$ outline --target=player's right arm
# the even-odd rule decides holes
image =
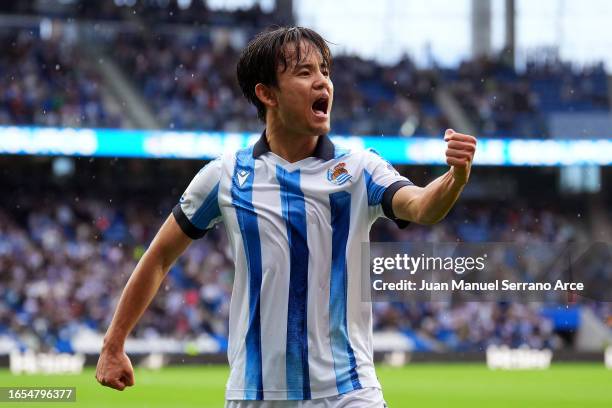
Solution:
[[[170,215],[157,233],[151,244],[138,263],[127,283],[121,296],[111,323],[105,336],[96,371],[96,378],[101,384],[121,391],[127,386],[134,386],[134,377],[132,365],[124,350],[125,340],[152,300],[171,266],[175,261],[186,249],[192,241],[179,226],[174,216]]]
[[[210,162],[200,170],[191,182],[168,218],[162,226],[134,270],[121,296],[111,323],[105,336],[96,372],[96,378],[103,385],[121,390],[134,384],[133,368],[124,350],[125,340],[152,300],[171,266],[186,249],[193,240],[200,238],[222,218],[218,202],[219,183],[222,169],[220,158]]]

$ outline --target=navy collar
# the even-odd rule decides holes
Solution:
[[[325,161],[332,160],[335,154],[335,148],[333,143],[327,135],[320,135],[318,139],[317,144],[313,153],[312,156],[321,159]],[[270,151],[270,147],[266,137],[265,129],[260,138],[255,144],[253,148],[253,158],[257,159],[261,155]]]

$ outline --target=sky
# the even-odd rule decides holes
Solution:
[[[336,0],[332,1],[312,0],[293,0],[298,23],[319,31],[337,45],[334,51],[352,51],[390,64],[407,51],[420,65],[428,65],[433,58],[442,66],[452,66],[471,55],[471,0]],[[516,27],[517,59],[519,63],[527,56],[546,48],[551,49],[557,48],[561,57],[583,64],[604,60],[608,69],[612,69],[612,0],[516,0]],[[494,49],[502,49],[504,38],[504,0],[492,0],[492,44]]]
[[[331,48],[334,53],[345,52],[354,53],[386,63],[392,63],[407,53],[421,66],[427,66],[434,60],[442,66],[454,66],[471,55],[471,0],[293,0],[297,23],[315,29],[336,45]],[[517,17],[516,22],[517,61],[520,66],[527,56],[536,54],[545,49],[556,49],[563,59],[573,61],[581,65],[603,60],[610,72],[612,69],[612,0],[515,0]],[[491,0],[492,10],[492,45],[495,50],[502,49],[504,37],[504,0]],[[276,0],[206,0],[211,8],[227,8],[248,7],[256,2],[265,10],[272,10]]]

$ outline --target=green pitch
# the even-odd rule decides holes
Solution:
[[[415,364],[402,368],[379,367],[377,371],[390,407],[446,408],[505,407],[513,408],[530,407],[546,408],[583,407],[612,407],[612,370],[606,370],[602,364],[553,364],[552,369],[541,371],[490,371],[482,364]],[[228,372],[226,367],[202,366],[198,367],[168,367],[158,371],[136,370],[136,386],[121,392],[101,387],[95,382],[93,369],[88,369],[82,375],[62,376],[14,376],[5,369],[0,370],[0,386],[73,386],[77,388],[77,403],[0,403],[0,408],[17,407],[110,407],[114,408],[131,407],[163,408],[174,407],[214,408],[223,407],[223,391]]]

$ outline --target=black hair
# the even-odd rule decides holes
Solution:
[[[277,71],[280,65],[283,72],[288,68],[287,44],[294,44],[298,45],[305,41],[312,43],[321,54],[324,64],[331,70],[332,55],[325,39],[313,30],[302,27],[280,27],[269,29],[259,34],[249,42],[240,55],[236,70],[238,82],[243,94],[257,109],[258,118],[265,123],[266,107],[256,96],[255,87],[258,83],[270,86],[278,86],[277,77]],[[296,63],[300,62],[302,57],[299,46],[295,46]]]

